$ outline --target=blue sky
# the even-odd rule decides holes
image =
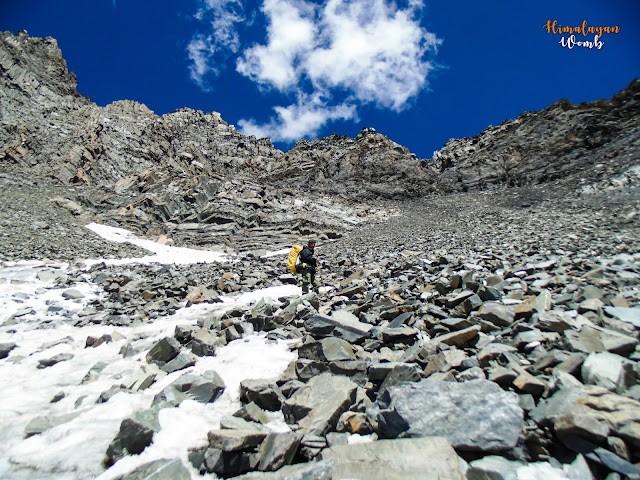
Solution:
[[[271,137],[277,147],[287,151],[300,138],[312,139],[335,134],[354,136],[364,127],[372,127],[426,159],[449,139],[475,135],[490,125],[496,125],[526,111],[539,110],[564,97],[575,103],[610,97],[640,75],[640,2],[635,0],[505,1],[490,2],[438,0],[342,0],[314,1],[266,0],[2,0],[0,7],[0,30],[27,30],[31,36],[51,36],[57,39],[70,70],[77,74],[79,92],[101,106],[125,98],[143,103],[159,115],[184,107],[220,112],[223,118],[244,133]],[[549,20],[561,26],[581,27],[586,20],[586,35],[574,33],[576,41],[594,41],[588,27],[619,26],[619,33],[602,33],[600,49],[562,45],[571,35],[548,33],[545,26]]]

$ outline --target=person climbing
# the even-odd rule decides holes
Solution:
[[[314,292],[319,293],[320,282],[316,277],[316,273],[318,265],[318,260],[314,253],[316,243],[315,239],[311,239],[301,252],[299,258],[303,265],[302,276],[302,293],[306,295],[309,291],[310,285]]]

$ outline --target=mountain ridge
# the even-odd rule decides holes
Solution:
[[[575,105],[561,99],[541,111],[525,113],[496,127],[490,126],[476,136],[450,140],[429,159],[418,158],[405,147],[366,127],[354,138],[335,135],[309,141],[301,140],[286,152],[276,149],[270,139],[242,135],[219,114],[184,108],[159,116],[142,104],[131,100],[120,100],[101,108],[78,92],[76,76],[70,72],[54,38],[31,38],[25,31],[15,35],[3,31],[0,43],[0,63],[3,106],[0,110],[0,158],[28,170],[30,175],[48,176],[64,183],[111,184],[123,176],[157,166],[163,166],[178,175],[192,175],[196,172],[230,174],[282,186],[290,185],[316,192],[352,196],[355,186],[359,196],[396,198],[421,196],[430,193],[492,189],[504,186],[531,185],[561,180],[566,183],[595,181],[603,174],[614,176],[633,166],[640,133],[640,80],[636,80],[610,100],[601,100]]]

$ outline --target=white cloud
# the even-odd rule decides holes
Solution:
[[[279,90],[283,91],[298,83],[301,74],[297,71],[303,55],[308,53],[314,46],[314,41],[317,34],[313,19],[314,13],[314,7],[304,2],[283,0],[265,0],[262,9],[263,13],[269,18],[269,24],[267,30],[267,45],[255,45],[245,51],[237,63],[238,72],[261,84],[273,86]]]
[[[237,63],[237,71],[262,85],[283,93],[294,93],[300,98],[304,93],[314,98],[324,98],[322,105],[315,101],[305,106],[298,102],[287,107],[275,107],[276,116],[263,126],[247,120],[238,122],[245,134],[268,133],[276,139],[295,138],[294,132],[302,132],[298,137],[317,132],[324,124],[337,118],[348,119],[356,117],[355,104],[372,103],[378,107],[399,111],[407,107],[411,99],[427,86],[427,77],[433,66],[426,57],[430,51],[435,51],[441,42],[435,35],[422,28],[418,17],[422,4],[422,0],[410,0],[403,9],[385,0],[329,0],[320,5],[290,0],[265,0],[262,10],[269,21],[265,45],[255,45],[245,50]],[[347,98],[350,115],[344,116],[345,103],[333,106],[332,97]]]
[[[301,95],[296,103],[285,107],[279,106],[274,108],[276,116],[265,124],[259,124],[252,120],[240,120],[239,125],[245,135],[253,135],[259,138],[268,137],[275,141],[292,142],[308,136],[315,136],[319,129],[323,127],[328,121],[357,119],[357,112],[355,106],[344,103],[337,105],[327,105],[318,94],[313,96]]]
[[[190,76],[199,87],[205,91],[212,90],[206,76],[210,75],[217,76],[221,71],[216,65],[226,58],[230,52],[235,53],[239,50],[241,45],[237,28],[237,24],[247,21],[243,10],[243,3],[239,0],[201,0],[200,7],[195,15],[196,19],[207,24],[207,29],[212,32],[207,35],[196,33],[187,46],[188,57],[191,62],[189,69]]]
[[[205,91],[209,91],[210,88],[204,77],[210,73],[217,74],[218,71],[213,64],[213,60],[216,49],[214,41],[211,36],[206,37],[200,34],[193,37],[187,47],[188,57],[192,63],[189,67],[190,78]]]
[[[239,25],[246,17],[242,0],[200,0],[200,8],[195,18],[209,23],[210,35],[195,35],[188,47],[191,76],[201,88],[207,89],[206,75],[219,75],[215,60],[228,60],[230,54],[236,54],[236,71],[258,84],[261,89],[268,89],[296,99],[291,105],[274,107],[274,115],[262,125],[252,118],[237,122],[245,134],[271,137],[275,140],[295,140],[317,133],[328,121],[357,119],[357,107],[364,104],[372,104],[379,108],[401,111],[428,85],[428,76],[433,67],[427,56],[437,50],[441,40],[420,25],[423,0],[330,0],[320,2],[305,0],[263,0],[261,10],[266,19],[266,37],[263,42],[243,46],[238,33]]]
[[[429,49],[437,47],[438,41],[434,35],[424,31],[413,17],[414,9],[394,10],[383,0],[329,0],[320,15],[322,34],[317,47],[310,51],[304,66],[304,72],[318,89],[340,88],[350,91],[361,102],[373,102],[382,107],[401,111],[406,105],[408,100],[419,92],[426,84],[427,76],[433,65],[423,58]]]
[[[205,0],[195,17],[201,20],[209,19],[213,32],[213,38],[215,39],[216,45],[227,48],[233,52],[237,52],[240,47],[240,42],[236,24],[246,21],[243,4],[240,0]]]

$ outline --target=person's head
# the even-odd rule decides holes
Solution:
[[[314,249],[316,244],[316,240],[314,239],[310,239],[308,242],[308,244],[309,248]]]

